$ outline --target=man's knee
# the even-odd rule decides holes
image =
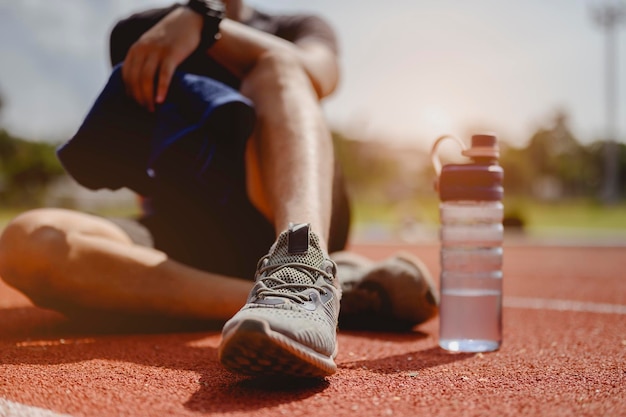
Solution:
[[[248,92],[253,93],[258,90],[279,91],[284,88],[291,88],[295,85],[299,85],[310,86],[310,81],[302,65],[294,54],[286,51],[269,51],[261,55],[248,75],[244,80],[242,90],[245,94]]]
[[[274,75],[281,75],[290,74],[295,71],[302,72],[304,71],[302,65],[294,54],[288,51],[279,51],[271,50],[262,54],[257,61],[256,66],[270,72],[274,73]]]
[[[5,228],[0,236],[0,277],[9,284],[23,291],[31,291],[40,286],[51,276],[47,271],[54,267],[54,259],[68,251],[66,234],[55,225],[54,216],[48,209],[38,209],[21,214],[10,222]]]

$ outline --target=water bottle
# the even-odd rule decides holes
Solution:
[[[499,151],[496,137],[491,134],[472,135],[471,146],[468,150],[460,139],[448,135],[438,138],[433,147],[431,155],[435,169],[438,175],[437,188],[440,200],[440,262],[441,266],[440,285],[440,326],[439,345],[444,349],[457,352],[485,352],[497,350],[502,343],[502,298],[503,186],[503,168],[498,165]],[[464,164],[447,164],[442,167],[437,151],[440,143],[449,139],[455,140],[460,146],[462,155],[470,159]]]

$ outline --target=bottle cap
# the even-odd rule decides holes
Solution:
[[[471,148],[484,147],[489,147],[496,148],[498,147],[497,140],[496,136],[494,134],[485,133],[481,134],[477,134],[472,136],[471,141]]]
[[[438,184],[439,193],[441,201],[460,201],[464,200],[475,201],[501,201],[503,197],[503,168],[498,165],[499,149],[496,136],[491,134],[472,135],[472,145],[470,149],[463,150],[462,154],[473,159],[472,163],[464,164],[449,164],[442,167]]]
[[[496,136],[492,134],[478,134],[471,137],[471,148],[462,150],[463,155],[474,159],[478,158],[497,159],[499,158],[499,148]]]

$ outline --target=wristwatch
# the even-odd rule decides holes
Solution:
[[[220,37],[219,30],[219,25],[225,14],[225,8],[224,3],[220,0],[188,0],[186,7],[199,14],[203,17],[203,24],[199,48],[206,49],[210,48]]]

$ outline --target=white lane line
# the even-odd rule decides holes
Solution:
[[[59,414],[49,410],[41,408],[30,406],[0,398],[0,417],[72,417],[67,414]]]
[[[530,309],[547,310],[581,312],[587,312],[605,314],[615,314],[626,315],[626,305],[577,301],[569,300],[534,298],[520,297],[504,297],[503,303],[504,307],[513,308]]]

